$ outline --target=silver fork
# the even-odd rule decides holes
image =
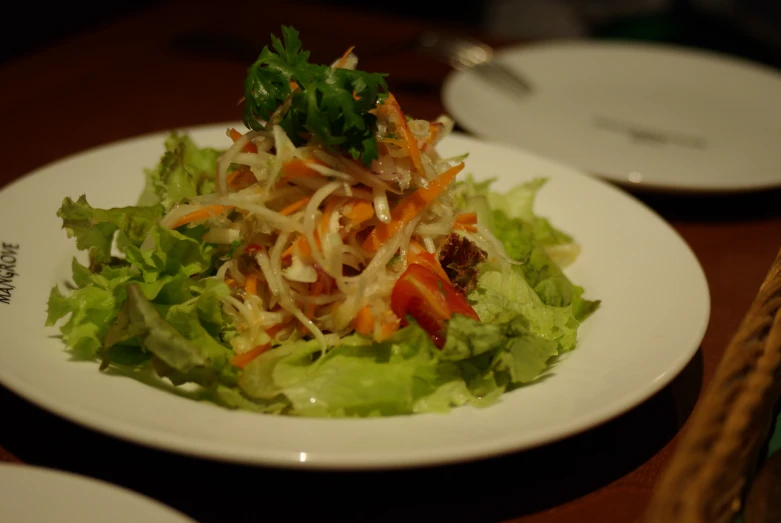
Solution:
[[[423,32],[418,39],[418,45],[419,49],[445,61],[458,70],[471,70],[485,79],[495,83],[519,95],[529,95],[533,90],[531,84],[519,74],[509,69],[494,59],[494,51],[490,46],[476,39],[460,36],[450,35],[433,32]]]

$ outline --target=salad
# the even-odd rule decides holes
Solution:
[[[436,146],[454,127],[447,116],[428,122],[404,114],[382,74],[359,71],[352,48],[330,65],[311,64],[295,29],[282,26],[282,38],[275,37],[246,72],[243,129],[227,128],[224,148],[201,147],[189,135],[171,132],[158,165],[145,171],[145,187],[135,206],[105,209],[92,207],[85,196],[65,199],[57,213],[67,234],[85,254],[86,263],[72,259],[72,282],[51,289],[46,325],[58,326],[68,350],[78,359],[99,360],[101,369],[114,368],[146,380],[150,375],[196,391],[197,397],[227,407],[281,415],[355,417],[447,411],[460,405],[488,406],[506,392],[531,383],[546,373],[557,356],[576,347],[578,326],[599,306],[561,271],[578,256],[579,247],[573,238],[534,213],[533,202],[545,179],[531,179],[502,194],[492,190],[493,180],[477,181],[464,171],[468,156],[442,157]]]

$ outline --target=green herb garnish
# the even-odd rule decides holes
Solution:
[[[378,158],[376,138],[376,117],[368,112],[386,97],[385,74],[350,70],[309,63],[309,51],[303,51],[298,31],[291,27],[282,26],[283,41],[271,34],[272,50],[266,46],[248,71],[245,81],[245,97],[244,122],[247,127],[256,130],[263,129],[269,120],[279,124],[296,146],[302,145],[311,132],[328,149],[345,151],[365,165]],[[299,86],[291,89],[291,82]]]

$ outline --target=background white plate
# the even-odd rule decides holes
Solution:
[[[129,490],[91,478],[51,469],[26,465],[0,464],[0,521],[11,523],[38,523],[51,522],[74,523],[195,523],[193,520],[156,501]]]
[[[527,97],[510,95],[469,71],[452,73],[443,86],[443,101],[448,111],[461,126],[482,137],[511,144],[565,162],[591,173],[640,189],[707,192],[741,191],[781,186],[781,148],[777,147],[781,130],[781,74],[774,69],[712,53],[669,46],[620,42],[565,41],[502,49],[496,59],[524,76],[535,88]]]
[[[447,463],[490,456],[535,446],[590,428],[633,407],[666,385],[688,363],[703,337],[710,313],[708,286],[699,263],[683,240],[660,218],[623,191],[570,168],[533,155],[455,135],[442,142],[441,152],[454,155],[469,151],[466,168],[480,178],[499,176],[498,189],[541,175],[551,179],[539,194],[537,210],[582,243],[582,255],[566,272],[586,289],[587,297],[603,299],[603,306],[580,327],[580,346],[559,364],[549,379],[503,396],[499,403],[486,409],[460,408],[446,415],[425,415],[372,419],[307,419],[236,412],[189,400],[125,378],[100,373],[96,362],[70,362],[54,329],[44,329],[46,303],[52,285],[70,278],[70,262],[76,250],[55,214],[65,196],[77,197],[86,191],[90,204],[103,207],[133,204],[143,185],[142,167],[155,165],[162,151],[163,134],[134,139],[83,153],[37,171],[0,192],[0,243],[19,244],[11,304],[0,303],[0,327],[6,334],[0,350],[0,382],[30,400],[69,419],[120,438],[191,455],[247,463],[314,468],[388,468]],[[199,144],[225,147],[225,125],[197,129],[192,135]]]

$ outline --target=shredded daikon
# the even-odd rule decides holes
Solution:
[[[330,266],[323,257],[315,240],[315,230],[317,218],[321,214],[318,209],[321,204],[331,193],[340,188],[341,182],[331,182],[316,191],[312,196],[306,207],[303,230],[310,249],[316,263],[325,269]],[[335,278],[341,275],[329,273],[333,277]]]
[[[279,126],[275,125],[272,131],[277,154],[266,184],[266,187],[270,189],[273,184],[277,182],[281,169],[284,164],[295,156],[296,148],[283,129]]]
[[[434,254],[436,251],[436,247],[433,240],[430,236],[423,236],[424,246],[426,249],[430,254]]]
[[[265,169],[269,165],[269,161],[274,158],[266,152],[253,153],[241,152],[233,156],[232,163],[243,165],[261,170]]]
[[[228,193],[227,178],[227,172],[230,165],[234,159],[252,139],[260,134],[255,131],[249,131],[238,139],[219,159],[217,164],[216,183],[216,191],[218,195],[225,195]]]
[[[373,191],[374,209],[376,215],[379,220],[384,223],[390,223],[391,219],[390,209],[388,199],[386,193],[383,189],[375,187]]]
[[[234,241],[239,240],[241,237],[239,229],[231,228],[212,228],[202,236],[203,241],[211,243],[222,244],[230,244]]]

